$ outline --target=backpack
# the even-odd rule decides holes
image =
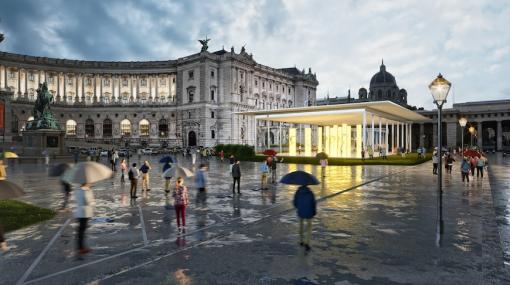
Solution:
[[[132,170],[129,170],[128,175],[129,180],[133,180],[134,178],[134,174]]]

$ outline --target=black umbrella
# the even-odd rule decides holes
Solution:
[[[287,174],[282,177],[280,181],[280,183],[293,185],[316,185],[320,184],[320,183],[317,178],[310,174],[306,172],[298,170]]]
[[[69,163],[63,163],[59,164],[50,169],[49,174],[49,176],[54,177],[58,177],[62,175],[65,172],[73,167],[73,164]]]
[[[6,180],[0,180],[0,199],[10,199],[19,197],[24,195],[25,194],[22,188],[16,184]]]
[[[166,156],[162,158],[158,161],[161,163],[175,163],[174,159],[170,156]]]

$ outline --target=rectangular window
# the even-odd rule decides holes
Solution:
[[[213,111],[211,111],[211,118],[215,118],[215,112]]]
[[[104,86],[110,86],[110,80],[108,79],[104,79]]]
[[[176,81],[176,79],[174,77],[172,80],[172,83],[175,83]]]
[[[194,72],[192,71],[188,71],[188,80],[194,80]]]
[[[16,74],[15,73],[11,71],[10,73],[9,71],[9,77],[10,79],[14,79]]]
[[[215,139],[215,131],[213,130],[211,130],[211,138],[214,139]]]
[[[28,76],[29,81],[34,81],[35,79],[35,77],[33,73],[29,73]]]
[[[70,86],[74,85],[73,84],[73,78],[68,78],[67,80],[67,84]]]
[[[214,70],[212,70],[211,73],[211,78],[214,78],[215,74]]]
[[[128,81],[125,77],[122,81],[122,85],[124,86],[128,86]]]
[[[144,77],[144,79],[141,79],[140,84],[140,85],[145,87],[146,85],[147,87],[147,81]]]
[[[165,79],[161,79],[160,82],[160,86],[166,86],[166,80]]]
[[[211,95],[210,93],[211,97],[211,101],[214,101],[215,99],[215,91],[213,90],[211,90]]]
[[[265,82],[262,82],[262,88],[265,88]]]
[[[259,81],[255,80],[254,85],[257,86],[258,86],[258,82]]]
[[[188,118],[191,119],[192,115],[191,117],[191,112],[188,112]]]
[[[49,77],[48,78],[48,83],[53,84],[54,82],[54,78],[55,77],[51,76]]]
[[[86,80],[86,84],[87,86],[91,86],[92,84],[92,79],[91,78],[87,78]]]

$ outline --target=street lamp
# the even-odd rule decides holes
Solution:
[[[471,147],[473,146],[473,136],[475,132],[475,129],[472,125],[471,127],[469,127],[468,131],[469,131],[471,136],[470,139],[471,137],[470,141]]]
[[[446,101],[449,91],[451,87],[451,83],[445,79],[440,73],[429,85],[429,89],[431,93],[435,103],[438,108],[438,153],[439,157],[438,164],[438,174],[437,197],[438,195],[436,234],[436,245],[439,246],[441,245],[441,237],[443,233],[444,224],[442,216],[442,160],[441,156],[442,148],[442,109],[443,105]]]
[[[465,117],[461,117],[459,120],[459,124],[462,128],[461,142],[461,152],[462,158],[464,155],[464,129],[467,123],[467,119]]]

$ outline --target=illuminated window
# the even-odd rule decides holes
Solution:
[[[124,136],[130,136],[131,134],[131,123],[128,119],[124,119],[120,124],[121,130],[121,135]]]
[[[68,120],[66,123],[66,135],[71,136],[75,136],[76,134],[76,129],[77,123],[73,120]]]
[[[142,119],[139,124],[140,136],[149,136],[150,126],[150,124],[148,120],[144,119]]]

